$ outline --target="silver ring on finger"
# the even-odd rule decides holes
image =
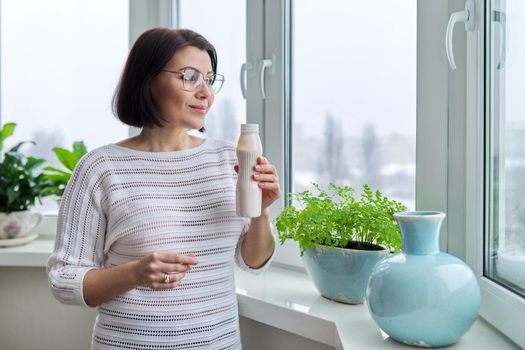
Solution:
[[[169,274],[167,273],[165,273],[163,282],[166,284],[167,284],[171,283],[171,279]]]

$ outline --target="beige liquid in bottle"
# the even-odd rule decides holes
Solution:
[[[257,183],[253,178],[254,172],[253,168],[256,164],[257,158],[262,155],[262,147],[260,139],[258,135],[258,124],[241,124],[241,134],[238,141],[237,148],[237,155],[239,166],[239,171],[236,190],[236,212],[238,216],[247,217],[260,217],[262,210],[262,192]]]

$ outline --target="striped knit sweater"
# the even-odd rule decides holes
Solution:
[[[87,306],[82,295],[82,281],[86,272],[94,268],[110,267],[137,259],[154,252],[169,251],[195,255],[199,261],[175,289],[156,291],[144,286],[138,287],[99,306],[92,341],[92,349],[241,349],[234,278],[234,260],[242,269],[257,273],[262,269],[252,270],[244,262],[239,251],[250,221],[235,215],[235,189],[236,177],[234,166],[237,162],[234,145],[223,141],[205,140],[199,147],[173,152],[142,152],[111,144],[92,151],[82,158],[74,172],[64,194],[58,218],[58,228],[54,251],[48,262],[48,273],[51,290],[57,299],[63,303]]]

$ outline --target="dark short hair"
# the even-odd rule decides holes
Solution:
[[[191,46],[206,51],[210,56],[213,72],[217,74],[217,56],[214,46],[201,35],[193,31],[187,29],[153,28],[141,34],[134,44],[130,52],[124,69],[114,94],[112,102],[113,114],[125,124],[136,127],[144,127],[163,126],[166,119],[160,114],[151,94],[151,85],[157,75],[168,63],[177,52],[186,47]]]

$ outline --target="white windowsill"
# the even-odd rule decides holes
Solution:
[[[305,273],[294,271],[277,266],[270,266],[263,274],[256,276],[237,269],[235,273],[240,316],[242,316],[339,349],[415,349],[395,342],[379,330],[368,313],[366,305],[347,305],[330,301],[320,296],[309,278]],[[23,267],[45,267],[54,245],[54,236],[42,236],[29,244],[16,247],[0,248],[0,266]],[[480,318],[460,341],[446,349],[495,349],[502,350],[519,348]]]
[[[4,247],[0,248],[0,266],[25,267],[44,267],[47,265],[47,261],[54,248],[55,237],[53,236],[39,235],[39,237],[31,243],[23,245],[11,247]]]

